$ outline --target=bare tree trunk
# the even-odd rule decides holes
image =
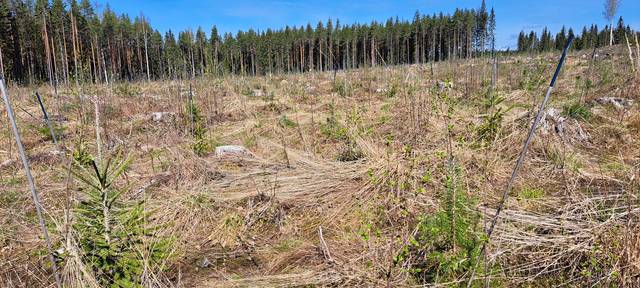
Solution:
[[[62,34],[60,38],[60,42],[62,43],[61,48],[61,55],[62,53],[61,61],[63,61],[63,69],[64,77],[66,85],[69,85],[69,74],[67,54],[67,47],[65,39],[64,40],[65,33],[64,22],[62,25]]]
[[[314,51],[314,42],[312,38],[310,41],[309,39],[309,66],[308,64],[309,70],[310,72],[314,70],[314,59],[313,55]]]
[[[613,44],[613,20],[611,20],[610,25],[610,37],[609,46],[612,46]]]
[[[98,69],[99,65],[97,61],[97,54],[95,45],[94,41],[92,41],[91,46],[91,59],[92,75],[91,75],[94,82],[94,83],[98,83],[99,75]]]
[[[54,82],[56,87],[57,87],[58,81],[58,69],[56,56],[56,52],[55,45],[53,37],[51,37],[50,42],[51,51],[52,61],[52,66]]]
[[[55,84],[53,78],[53,74],[52,67],[50,50],[48,33],[47,29],[46,16],[43,11],[43,42],[45,46],[45,50],[47,66],[48,70],[48,76],[50,83],[54,89],[55,92]]]
[[[322,47],[322,40],[319,40],[318,57],[318,67],[320,72],[324,71],[323,70],[324,64],[323,66]]]
[[[377,66],[376,65],[375,45],[375,37],[372,36],[371,39],[370,45],[371,45],[370,49],[371,65],[373,67]]]
[[[109,85],[109,81],[107,71],[106,61],[105,58],[104,51],[102,51],[102,60],[103,64],[104,76],[105,82],[107,86]]]
[[[146,68],[147,75],[147,79],[150,83],[150,69],[149,65],[148,48],[148,42],[146,30],[146,26],[147,25],[143,26],[144,40],[145,50]],[[143,17],[143,25],[145,24],[144,19]]]
[[[189,50],[190,56],[191,72],[191,79],[194,79],[195,77],[195,70],[194,55],[193,50],[191,47]]]
[[[79,82],[78,69],[78,52],[77,45],[78,47],[77,34],[77,29],[76,24],[75,17],[73,14],[73,9],[71,9],[71,34],[74,57],[74,65],[75,73],[76,85],[78,86]],[[92,52],[93,54],[93,49]]]
[[[629,59],[631,63],[632,71],[635,72],[636,70],[635,64],[634,62],[632,49],[627,35],[625,32],[625,38],[628,50],[628,53]]]
[[[4,79],[5,78],[4,75],[4,70],[3,59],[2,50],[0,46],[0,78]]]
[[[219,71],[219,69],[218,50],[218,44],[216,43],[214,50],[214,68],[217,75]]]

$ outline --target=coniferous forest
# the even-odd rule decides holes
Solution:
[[[253,29],[220,35],[215,25],[205,32],[205,28],[175,32],[170,30],[162,34],[142,15],[134,17],[116,12],[107,5],[100,15],[89,0],[52,0],[1,0],[0,5],[0,46],[2,58],[2,70],[6,78],[22,84],[36,83],[51,80],[55,83],[67,84],[76,81],[96,83],[123,80],[188,78],[207,74],[218,75],[228,73],[244,75],[258,75],[270,73],[316,71],[437,61],[450,58],[469,58],[490,48],[495,28],[495,13],[487,9],[484,1],[479,9],[458,9],[451,15],[440,14],[424,15],[416,12],[412,21],[390,17],[384,24],[374,21],[368,24],[341,23],[338,19],[304,26],[257,31]]]
[[[573,48],[577,50],[586,49],[591,49],[609,45],[610,41],[610,26],[606,25],[601,31],[595,23],[591,25],[583,27],[581,32],[577,35],[572,28],[567,29],[564,25],[559,32],[554,36],[548,28],[544,27],[540,35],[534,31],[527,32],[521,31],[518,36],[517,43],[517,50],[520,52],[545,52],[555,50],[562,50],[568,38],[572,36],[576,38]],[[623,18],[620,17],[615,28],[613,30],[613,44],[625,44],[625,35],[633,35],[633,32],[629,25],[625,25]]]

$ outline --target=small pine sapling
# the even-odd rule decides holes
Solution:
[[[116,188],[116,180],[128,169],[131,159],[115,160],[111,158],[100,169],[93,159],[88,163],[81,163],[76,160],[76,168],[72,172],[76,179],[84,184],[83,190],[84,198],[74,209],[76,222],[73,227],[77,234],[82,261],[92,270],[94,276],[99,284],[105,287],[142,287],[143,278],[153,272],[160,270],[162,262],[170,256],[171,238],[158,239],[153,236],[160,227],[145,223],[153,214],[144,210],[144,202],[132,203],[126,202],[121,199],[121,194],[126,191]]]

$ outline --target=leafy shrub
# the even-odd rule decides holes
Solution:
[[[321,134],[328,138],[339,140],[346,140],[348,137],[348,129],[339,123],[337,119],[334,116],[326,118],[326,122],[321,124],[320,129]]]
[[[91,160],[91,168],[86,168],[82,165],[77,165],[78,169],[73,171],[74,176],[86,185],[83,190],[84,198],[74,209],[76,222],[73,227],[77,234],[82,260],[92,271],[98,283],[104,287],[142,287],[143,274],[159,270],[163,261],[169,257],[171,249],[171,239],[154,239],[154,234],[159,227],[147,225],[145,220],[153,215],[144,210],[143,201],[136,203],[129,203],[121,201],[120,197],[124,191],[118,190],[115,186],[115,181],[128,169],[130,159],[119,161],[116,165],[111,159],[100,169],[95,162]]]
[[[501,96],[495,91],[491,91],[491,90],[487,88],[484,98],[483,103],[483,107],[488,110],[497,107],[502,103],[504,102],[505,98]]]

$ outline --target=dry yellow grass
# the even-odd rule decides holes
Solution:
[[[208,128],[206,136],[212,144],[245,145],[253,155],[220,159],[212,153],[199,158],[190,147],[193,141],[184,115],[189,81],[171,81],[82,87],[80,94],[71,87],[53,97],[47,87],[39,87],[49,109],[65,129],[61,143],[71,152],[82,138],[94,154],[96,150],[91,97],[100,97],[102,143],[105,156],[121,151],[132,155],[134,162],[121,184],[132,187],[124,197],[129,200],[147,199],[146,208],[156,211],[153,221],[165,224],[155,237],[175,237],[174,254],[165,265],[165,270],[144,285],[154,286],[211,287],[370,286],[411,286],[421,284],[393,259],[414,234],[419,217],[437,210],[447,164],[442,155],[452,140],[450,152],[462,168],[464,191],[479,200],[477,208],[488,221],[504,188],[531,121],[531,104],[540,101],[557,55],[548,54],[537,56],[510,56],[501,60],[496,91],[506,99],[503,106],[516,106],[507,113],[497,138],[484,147],[476,142],[476,127],[482,123],[483,81],[490,80],[491,66],[486,59],[436,63],[433,76],[428,66],[407,66],[338,72],[334,83],[333,72],[247,78],[237,77],[192,80],[194,98]],[[538,132],[490,244],[487,258],[499,267],[491,277],[504,286],[526,283],[550,285],[624,284],[637,279],[640,268],[637,197],[640,156],[638,80],[621,64],[611,71],[609,60],[601,60],[590,77],[594,82],[585,99],[593,114],[590,121],[569,121],[567,125],[579,125],[589,137],[580,139],[571,128],[561,135],[552,128]],[[23,173],[5,120],[0,123],[0,287],[52,286],[52,278],[45,259]],[[69,194],[76,202],[80,183],[68,179],[68,165],[61,157],[51,154],[55,147],[36,129],[42,126],[32,88],[11,87],[10,92],[57,248],[74,246],[65,235],[64,211]],[[571,54],[549,106],[560,110],[581,96],[576,76],[585,77],[588,63],[581,54]],[[78,261],[67,261],[63,270],[68,287],[90,286],[91,276]],[[622,110],[593,102],[602,95],[635,100],[634,104]],[[537,64],[542,67],[542,85],[527,89],[522,71],[532,71]],[[592,258],[610,275],[586,283]],[[455,104],[447,105],[436,83],[449,78],[455,85],[448,95]],[[335,160],[354,146],[364,157],[348,163]],[[152,122],[151,112],[172,112],[176,117],[165,122]],[[253,89],[265,90],[265,97],[251,96]],[[614,61],[623,61],[625,54],[615,54]],[[327,126],[333,116],[339,128]],[[282,125],[284,116],[296,125]]]

